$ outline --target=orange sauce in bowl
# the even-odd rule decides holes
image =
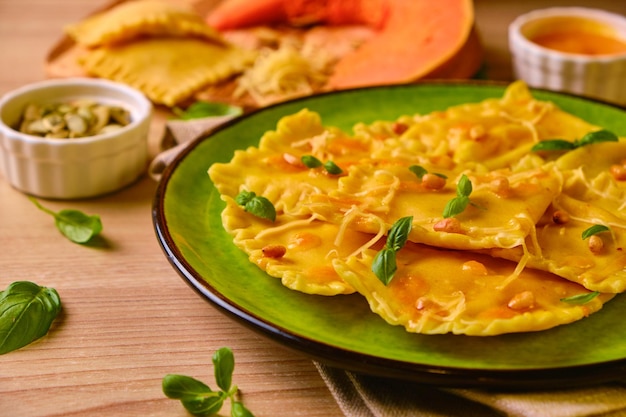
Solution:
[[[567,53],[587,55],[595,56],[600,55],[605,55],[626,54],[626,40],[619,38],[615,33],[614,29],[599,22],[584,18],[570,17],[561,17],[548,23],[544,29],[538,31],[532,35],[528,36],[529,40],[543,47]]]

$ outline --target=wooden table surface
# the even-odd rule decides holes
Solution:
[[[151,206],[157,183],[146,177],[130,187],[108,196],[71,202],[43,201],[51,209],[73,208],[102,216],[106,248],[92,248],[70,243],[55,229],[52,218],[40,211],[21,193],[0,178],[0,291],[14,281],[26,280],[57,289],[62,299],[64,310],[47,336],[22,349],[0,356],[0,415],[13,417],[60,416],[187,416],[180,403],[166,398],[161,391],[161,379],[168,373],[188,374],[214,385],[211,357],[214,351],[223,346],[232,347],[236,360],[234,380],[241,390],[243,403],[259,417],[302,416],[341,416],[340,411],[310,359],[302,354],[263,338],[226,317],[202,299],[180,278],[167,261],[156,239],[151,218]],[[62,27],[104,6],[107,0],[0,0],[0,95],[25,84],[45,78],[44,65],[47,53],[62,35]],[[486,51],[487,72],[491,79],[511,80],[510,58],[507,51],[506,27],[515,16],[528,10],[555,5],[583,5],[626,13],[626,3],[611,1],[523,1],[476,0],[476,20]],[[157,149],[159,136],[151,137],[151,149]],[[220,415],[229,415],[226,407]]]

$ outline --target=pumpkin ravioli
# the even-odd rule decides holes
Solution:
[[[83,67],[90,75],[125,83],[142,91],[154,102],[172,106],[187,98],[206,85],[219,82],[243,70],[254,57],[251,52],[220,44],[194,39],[170,37],[144,39],[140,42],[127,43],[116,46],[98,48],[87,52],[79,59]]]
[[[163,0],[135,0],[122,3],[112,8],[65,27],[65,32],[79,44],[90,48],[113,45],[135,40],[142,37],[153,36],[196,37],[222,43],[220,35],[212,28],[205,23],[203,18],[191,8]]]
[[[390,324],[403,326],[409,332],[428,334],[450,333],[483,336],[520,332],[537,331],[576,321],[600,309],[603,303],[613,298],[611,294],[601,294],[583,305],[571,304],[561,300],[591,292],[582,286],[542,271],[526,269],[512,280],[516,264],[466,251],[448,251],[409,242],[397,254],[398,269],[392,281],[386,286],[373,274],[371,267],[376,250],[367,250],[360,256],[351,256],[347,260],[335,259],[333,263],[339,275],[366,298],[372,310]]]
[[[229,162],[213,164],[207,171],[226,206],[221,221],[237,246],[248,255],[250,261],[291,289],[311,294],[334,295],[358,292],[366,298],[372,310],[391,324],[403,326],[409,332],[432,334],[449,333],[483,336],[543,330],[579,320],[597,311],[618,292],[626,290],[624,247],[624,183],[608,175],[609,165],[624,164],[622,142],[597,144],[562,155],[531,153],[532,144],[557,137],[573,142],[596,128],[549,103],[533,100],[524,84],[513,83],[501,98],[458,106],[424,115],[401,116],[397,120],[355,124],[351,133],[323,125],[318,113],[305,109],[280,119],[275,130],[265,132],[258,145],[237,151]],[[411,219],[404,246],[394,256],[395,274],[386,285],[378,276],[373,261],[397,219]],[[236,202],[243,191],[265,197],[276,209],[275,221],[259,218]],[[580,235],[593,222],[610,227],[603,235],[605,253],[595,253]],[[449,203],[461,198],[464,204],[449,212]],[[339,170],[328,171],[325,162],[332,162]],[[570,302],[574,299],[588,295],[584,302]],[[560,210],[568,216],[553,216]],[[385,262],[385,271],[394,269]]]

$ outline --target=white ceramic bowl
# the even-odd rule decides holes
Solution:
[[[530,86],[572,93],[607,101],[626,106],[626,52],[607,54],[590,54],[585,51],[559,50],[534,42],[539,35],[553,35],[560,30],[583,30],[626,42],[626,17],[602,10],[578,7],[557,7],[532,11],[515,19],[509,26],[509,44],[512,55],[515,78],[524,80]],[[610,42],[595,42],[595,46],[605,46]],[[581,45],[582,41],[574,44]]]
[[[137,180],[146,170],[148,162],[148,148],[147,139],[152,113],[152,104],[138,91],[122,84],[99,79],[83,78],[47,80],[22,87],[6,94],[0,100],[0,172],[11,185],[24,192],[38,197],[58,199],[74,199],[91,197],[115,191]],[[130,112],[131,123],[116,131],[87,137],[71,139],[48,139],[21,133],[14,128],[20,119],[25,107],[30,103],[39,104],[63,102],[84,98],[104,104],[121,106]]]

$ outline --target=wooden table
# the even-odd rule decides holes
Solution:
[[[193,292],[170,266],[156,240],[151,219],[151,205],[157,183],[147,177],[117,193],[99,198],[71,202],[43,201],[51,209],[73,208],[102,216],[106,248],[90,248],[71,243],[61,236],[55,228],[51,217],[38,210],[25,196],[0,179],[0,290],[17,280],[26,280],[57,289],[63,301],[63,312],[47,336],[25,348],[0,356],[0,415],[16,417],[55,416],[187,416],[180,403],[166,398],[161,391],[161,380],[168,372],[194,376],[214,385],[211,357],[216,349],[226,345],[233,349],[237,361],[234,380],[241,390],[244,403],[257,417],[304,416],[341,416],[340,411],[309,358],[261,337],[224,316]],[[43,79],[46,54],[61,36],[63,25],[76,21],[107,4],[106,0],[0,0],[0,94],[25,84]],[[511,76],[506,33],[508,23],[517,15],[527,10],[554,5],[585,5],[626,13],[626,3],[609,1],[524,1],[476,0],[477,24],[484,41],[488,74],[492,79],[509,80]],[[159,136],[153,135],[151,147],[157,149]]]

